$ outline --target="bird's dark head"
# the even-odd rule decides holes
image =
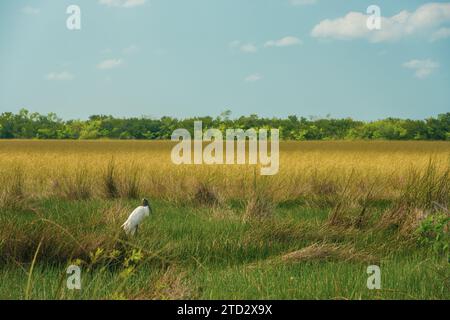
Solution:
[[[145,197],[142,201],[142,206],[147,207],[149,207],[149,202]]]

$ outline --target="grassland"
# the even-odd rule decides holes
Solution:
[[[280,173],[275,176],[259,176],[255,166],[174,166],[170,160],[171,142],[115,141],[0,141],[0,299],[180,299],[184,298],[271,299],[450,299],[450,273],[448,251],[448,209],[450,194],[449,164],[450,142],[282,142],[280,152]],[[143,225],[137,237],[128,238],[120,232],[120,226],[143,195],[151,199],[154,213]],[[82,291],[66,290],[66,266],[77,263],[82,268]],[[380,265],[382,272],[382,290],[368,290],[366,267],[372,264]]]

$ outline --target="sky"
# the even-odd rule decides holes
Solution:
[[[41,113],[54,112],[64,119],[84,119],[94,114],[106,114],[120,117],[143,116],[153,117],[170,116],[181,118],[195,116],[216,116],[226,110],[232,110],[232,117],[254,114],[264,117],[286,117],[290,115],[374,120],[389,117],[422,119],[450,111],[450,1],[388,0],[77,0],[1,0],[0,5],[0,112],[16,112],[22,108]],[[76,4],[80,9],[81,30],[70,30],[67,26],[67,7]],[[380,30],[369,30],[367,7],[377,4],[382,16]]]

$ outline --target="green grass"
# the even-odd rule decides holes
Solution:
[[[22,299],[26,297],[27,283],[30,278],[29,299],[177,299],[181,298],[218,299],[450,299],[449,282],[450,271],[448,260],[427,247],[421,247],[414,241],[403,239],[394,231],[369,226],[361,229],[334,227],[325,224],[331,208],[314,209],[295,202],[279,204],[271,218],[243,222],[243,207],[239,204],[214,208],[192,204],[177,205],[163,201],[153,203],[154,214],[146,220],[137,237],[128,239],[120,233],[120,225],[137,202],[132,200],[84,200],[72,201],[57,199],[45,199],[24,204],[22,209],[1,209],[0,222],[0,299]],[[346,248],[350,246],[374,256],[375,262],[340,259],[312,259],[300,262],[287,262],[280,259],[284,255],[315,243],[328,243]],[[82,266],[82,291],[66,290],[66,267],[78,257],[86,262]],[[366,286],[367,276],[366,267],[374,263],[380,265],[382,273],[382,290],[368,290]],[[134,268],[127,273],[123,263],[133,249],[141,249],[143,257],[131,264]],[[88,253],[94,253],[98,247],[106,250],[94,263]],[[42,243],[31,275],[29,275],[32,260],[40,241]],[[117,249],[121,254],[116,259],[108,260],[105,255]],[[372,209],[375,217],[386,206],[375,204]]]

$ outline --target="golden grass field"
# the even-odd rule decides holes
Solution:
[[[282,201],[310,195],[325,195],[335,193],[350,180],[350,186],[356,192],[362,192],[373,186],[373,198],[391,199],[397,195],[404,185],[412,172],[424,170],[431,158],[443,170],[448,167],[450,156],[450,142],[380,142],[376,141],[344,142],[282,142],[280,148],[280,170],[276,176],[260,176],[254,165],[185,165],[177,166],[171,163],[170,154],[173,143],[166,141],[0,141],[0,176],[3,188],[15,183],[19,184],[24,193],[32,197],[65,196],[75,198],[103,197],[104,193],[105,176],[110,175],[116,180],[117,192],[122,195],[136,193],[153,198],[183,201],[193,196],[199,183],[214,189],[224,199],[244,199],[254,187],[255,171],[257,183],[276,201]]]

